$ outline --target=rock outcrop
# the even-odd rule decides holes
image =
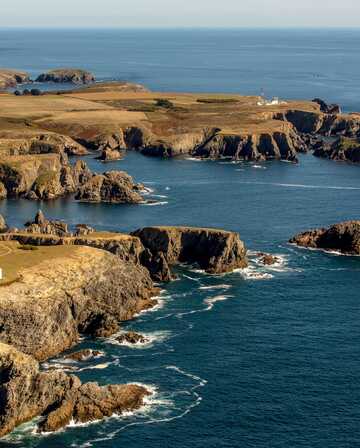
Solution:
[[[360,138],[351,138],[341,137],[332,143],[328,143],[324,141],[319,142],[315,145],[313,154],[317,157],[326,158],[331,160],[340,161],[346,161],[354,163],[360,163]]]
[[[103,149],[100,156],[97,157],[97,159],[103,162],[110,162],[119,160],[123,157],[120,151],[114,149],[106,148],[108,149]]]
[[[299,246],[311,248],[328,250],[340,252],[347,255],[360,255],[360,221],[349,221],[333,225],[329,228],[325,228],[308,231],[300,234],[291,239],[290,242]]]
[[[63,358],[68,359],[73,361],[84,362],[90,360],[90,359],[102,356],[103,354],[101,351],[89,349],[86,349],[71,353],[70,353]]]
[[[30,268],[20,269],[18,276],[22,279],[0,288],[0,341],[11,345],[39,360],[43,360],[67,350],[77,343],[81,332],[94,336],[109,334],[109,330],[118,331],[118,322],[131,319],[139,312],[157,304],[151,297],[157,293],[146,269],[129,261],[125,262],[111,253],[88,247],[64,247],[60,252],[58,247],[47,248],[51,257],[56,256],[50,264],[46,259],[39,259],[37,264]]]
[[[52,153],[71,156],[80,156],[88,154],[88,152],[86,148],[71,138],[62,134],[48,133],[40,133],[26,138],[24,137],[15,137],[13,133],[3,132],[0,138],[0,150],[1,156],[13,156],[37,154],[47,154]]]
[[[28,73],[22,71],[7,69],[0,69],[0,90],[6,89],[8,88],[15,87],[19,84],[32,82],[31,81]]]
[[[4,436],[21,424],[31,420],[38,416],[45,416],[39,426],[39,432],[47,432],[59,430],[68,424],[72,420],[78,423],[84,423],[108,417],[115,413],[119,414],[137,409],[144,404],[144,400],[149,394],[146,388],[136,385],[116,385],[100,386],[96,383],[90,383],[82,384],[78,378],[59,371],[42,372],[36,360],[8,345],[0,343],[0,368],[1,374],[0,397],[0,436]]]
[[[238,268],[243,268],[247,266],[246,250],[244,245],[237,233],[213,229],[209,229],[185,227],[149,227],[132,232],[132,235],[138,237],[146,249],[142,255],[142,263],[148,268],[154,279],[162,281],[168,281],[172,279],[170,266],[180,263],[197,263],[200,268],[211,274],[218,274],[228,272]]]
[[[140,334],[131,331],[122,334],[118,337],[115,339],[121,344],[129,344],[133,345],[140,344],[145,344],[149,342],[147,338]]]
[[[140,194],[142,186],[134,183],[132,178],[127,173],[120,171],[113,171],[98,175],[91,172],[84,161],[78,160],[74,166],[70,165],[66,155],[56,154],[38,154],[40,155],[4,157],[0,162],[0,185],[2,185],[2,197],[23,197],[33,200],[49,200],[68,195],[75,194],[76,199],[85,202],[104,202],[137,204],[145,201]]]
[[[64,69],[60,69],[52,70],[46,73],[39,75],[35,82],[49,82],[60,83],[83,84],[89,84],[95,82],[95,76],[91,73],[87,71],[79,69],[66,68]]]
[[[339,114],[341,113],[341,109],[339,105],[337,104],[327,104],[326,102],[319,98],[314,98],[316,99],[312,100],[314,102],[318,104],[319,104],[321,112],[325,113],[326,114]]]
[[[6,232],[8,228],[7,224],[3,216],[1,214],[0,217],[0,233]]]
[[[103,202],[137,204],[144,202],[144,200],[140,194],[138,186],[134,183],[132,178],[127,173],[118,171],[105,172],[103,175],[94,175],[90,180],[80,187],[75,199],[85,202]]]
[[[86,383],[75,389],[72,389],[56,409],[48,414],[45,419],[40,425],[39,432],[52,432],[60,429],[67,425],[72,421],[76,423],[85,423],[102,419],[113,415],[131,411],[138,409],[144,404],[144,400],[150,393],[145,387],[137,385],[113,385],[100,387],[97,383]]]

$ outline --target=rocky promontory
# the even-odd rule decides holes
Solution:
[[[35,359],[8,345],[0,343],[0,366],[1,372],[0,399],[0,436],[4,436],[21,424],[31,420],[35,417],[42,416],[39,426],[39,432],[47,432],[59,430],[68,424],[72,420],[78,423],[84,423],[108,417],[115,413],[119,414],[137,409],[144,404],[144,400],[149,394],[146,388],[136,385],[116,385],[100,386],[96,383],[88,383],[84,384],[76,377],[57,370],[48,372],[41,371],[38,363]]]
[[[91,73],[85,70],[79,69],[66,68],[60,69],[52,70],[42,74],[37,77],[36,82],[49,82],[60,83],[83,84],[87,84],[95,82],[95,76]]]
[[[360,137],[355,138],[340,137],[336,141],[332,143],[328,143],[324,141],[321,141],[317,143],[314,149],[314,156],[318,157],[325,158],[336,161],[345,161],[355,163],[360,163]]]
[[[15,87],[19,84],[32,82],[31,81],[29,75],[29,74],[23,71],[7,69],[0,69],[0,90],[3,90],[8,88]]]
[[[336,224],[335,224],[327,228],[316,229],[299,234],[290,240],[290,243],[296,244],[303,247],[319,249],[340,252],[346,255],[360,255],[360,221],[350,221]]]
[[[181,263],[198,264],[200,268],[211,274],[217,274],[229,272],[238,268],[243,268],[247,266],[246,249],[238,234],[234,232],[230,232],[214,229],[209,229],[185,227],[148,227],[133,232],[132,235],[138,237],[146,249],[142,255],[142,262],[149,270],[155,279],[163,281],[168,281],[172,279],[171,266]]]

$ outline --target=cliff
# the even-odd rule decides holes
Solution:
[[[332,227],[313,230],[302,233],[296,236],[289,241],[292,243],[304,247],[328,250],[338,251],[344,254],[351,255],[360,255],[360,221],[349,221],[330,226]]]
[[[360,163],[360,142],[359,138],[351,138],[341,137],[331,144],[323,141],[317,143],[314,149],[314,156],[328,159],[338,161],[346,161],[354,163]]]
[[[77,377],[68,375],[60,371],[43,372],[35,359],[8,345],[0,343],[0,368],[1,374],[0,397],[0,437],[4,436],[23,423],[29,421],[38,416],[45,416],[38,430],[47,432],[58,430],[68,424],[72,420],[78,423],[84,423],[110,416],[115,413],[120,414],[126,411],[131,411],[142,406],[145,398],[149,393],[144,387],[135,385],[111,385],[102,387],[95,383],[82,384]]]
[[[28,73],[22,71],[7,69],[0,69],[0,90],[6,89],[12,87],[16,87],[18,84],[30,82],[30,78]]]
[[[185,227],[147,227],[149,228],[140,229],[132,233],[132,235],[138,237],[141,241],[146,250],[142,255],[142,262],[149,270],[155,279],[164,281],[168,281],[172,279],[171,266],[180,263],[197,263],[200,268],[211,274],[218,274],[228,272],[238,268],[243,268],[247,266],[246,251],[244,244],[240,239],[237,233],[213,229],[209,229]]]
[[[131,319],[139,312],[154,305],[151,295],[156,291],[146,269],[129,261],[125,262],[111,253],[89,247],[75,246],[38,247],[38,250],[28,251],[25,258],[23,249],[10,244],[11,253],[2,263],[4,278],[8,283],[0,287],[0,342],[7,343],[40,360],[56,355],[77,343],[81,332],[96,336],[102,328],[108,329],[110,325],[114,332],[118,331],[117,322]]]

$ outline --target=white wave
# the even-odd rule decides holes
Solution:
[[[148,206],[160,206],[167,205],[168,203],[168,201],[159,201],[157,202],[151,202],[141,203],[141,205]]]
[[[198,162],[203,162],[208,161],[208,159],[202,158],[191,157],[187,157],[183,160]]]
[[[335,186],[313,185],[299,184],[277,183],[265,182],[247,181],[238,181],[237,183],[245,184],[262,185],[266,185],[283,187],[294,188],[315,189],[319,189],[340,190],[360,190],[360,187],[346,186]]]
[[[217,302],[226,301],[235,297],[231,295],[218,295],[220,296],[211,297],[204,300],[204,303],[208,305],[208,306],[206,309],[206,311],[208,311],[212,310]]]
[[[261,169],[266,170],[267,168],[263,166],[259,165],[252,165],[252,168],[257,169]]]
[[[168,197],[167,195],[153,194],[152,193],[152,197],[157,198],[163,199],[167,199]]]
[[[169,331],[161,331],[150,333],[145,333],[141,332],[141,334],[146,340],[146,342],[140,342],[133,344],[126,342],[120,342],[116,339],[127,332],[126,331],[122,331],[107,339],[107,342],[116,345],[123,346],[135,349],[146,349],[152,347],[156,343],[160,343],[170,338],[171,332]]]
[[[251,266],[248,267],[243,269],[238,269],[233,272],[241,273],[239,274],[246,280],[265,280],[272,279],[274,275],[264,272],[262,272]]]
[[[344,257],[356,257],[356,258],[360,257],[360,255],[352,254],[347,254],[340,251],[328,249],[320,248],[306,247],[298,245],[295,243],[288,243],[291,245],[299,249],[309,251],[318,252],[322,252],[331,255],[339,256]]]
[[[171,189],[171,188],[167,186],[168,187],[165,187],[166,192],[167,191],[170,191]]]
[[[225,284],[219,284],[221,285],[206,286],[202,286],[198,288],[201,290],[207,290],[211,291],[212,290],[216,290],[221,289],[219,290],[230,289],[231,287],[231,285]]]

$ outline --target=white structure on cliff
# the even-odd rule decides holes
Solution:
[[[278,97],[274,97],[270,100],[267,100],[263,95],[260,100],[257,103],[258,106],[271,106],[275,105],[288,104],[284,101],[281,101]]]

